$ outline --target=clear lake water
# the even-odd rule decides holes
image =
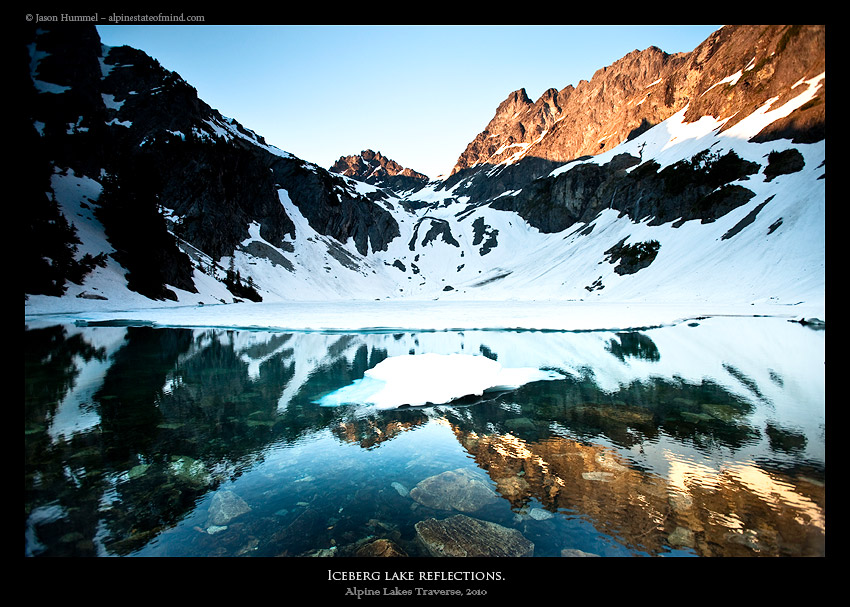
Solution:
[[[487,331],[332,333],[66,325],[26,328],[25,342],[25,556],[92,556],[359,557],[388,549],[413,558],[433,555],[418,535],[417,522],[461,515],[519,532],[533,547],[533,558],[584,555],[693,557],[818,556],[825,555],[825,332],[780,319],[703,319],[676,327],[620,332]],[[505,366],[529,366],[561,372],[564,379],[531,382],[516,389],[426,406],[381,410],[357,405],[321,406],[321,397],[361,379],[365,371],[389,356],[428,352],[489,356]]]

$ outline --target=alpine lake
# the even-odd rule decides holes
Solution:
[[[25,332],[25,556],[276,557],[330,556],[683,557],[825,556],[825,330],[780,318],[705,318],[675,326],[632,331],[546,331],[306,332],[81,324],[29,326]],[[390,356],[457,353],[492,358],[504,366],[556,370],[562,377],[444,403],[383,409],[356,404],[325,406],[320,399],[363,378],[365,372]]]

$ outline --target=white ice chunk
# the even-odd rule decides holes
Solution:
[[[358,404],[371,405],[381,409],[395,408],[403,405],[418,406],[433,404],[444,404],[465,396],[482,396],[485,391],[515,389],[529,382],[564,378],[560,373],[534,368],[505,368],[497,362],[484,356],[453,354],[404,355],[387,358],[373,368],[366,371],[363,378],[323,397],[316,402],[324,406],[336,406],[348,404]]]

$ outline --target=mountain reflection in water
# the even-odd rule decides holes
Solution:
[[[358,556],[382,539],[401,555],[428,555],[416,535],[416,523],[428,518],[445,519],[460,509],[414,499],[412,489],[438,474],[462,468],[484,480],[498,498],[463,514],[516,530],[534,544],[534,555],[823,556],[825,533],[825,440],[824,333],[779,319],[718,318],[641,332],[527,332],[493,331],[332,334],[200,329],[53,326],[27,329],[25,359],[26,555],[33,556],[150,555],[175,556]],[[565,379],[529,383],[513,391],[440,406],[383,410],[357,406],[320,407],[315,400],[355,381],[386,357],[429,352],[474,354],[494,358],[507,367],[532,367],[560,371]]]

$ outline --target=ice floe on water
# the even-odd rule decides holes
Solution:
[[[482,396],[486,392],[516,389],[524,384],[536,381],[562,379],[563,375],[555,371],[533,368],[506,368],[496,361],[481,355],[443,354],[428,354],[394,356],[384,360],[365,372],[364,377],[317,400],[318,404],[325,406],[337,406],[349,404],[369,405],[382,409],[389,409],[407,405],[414,406],[445,404],[467,396]]]

